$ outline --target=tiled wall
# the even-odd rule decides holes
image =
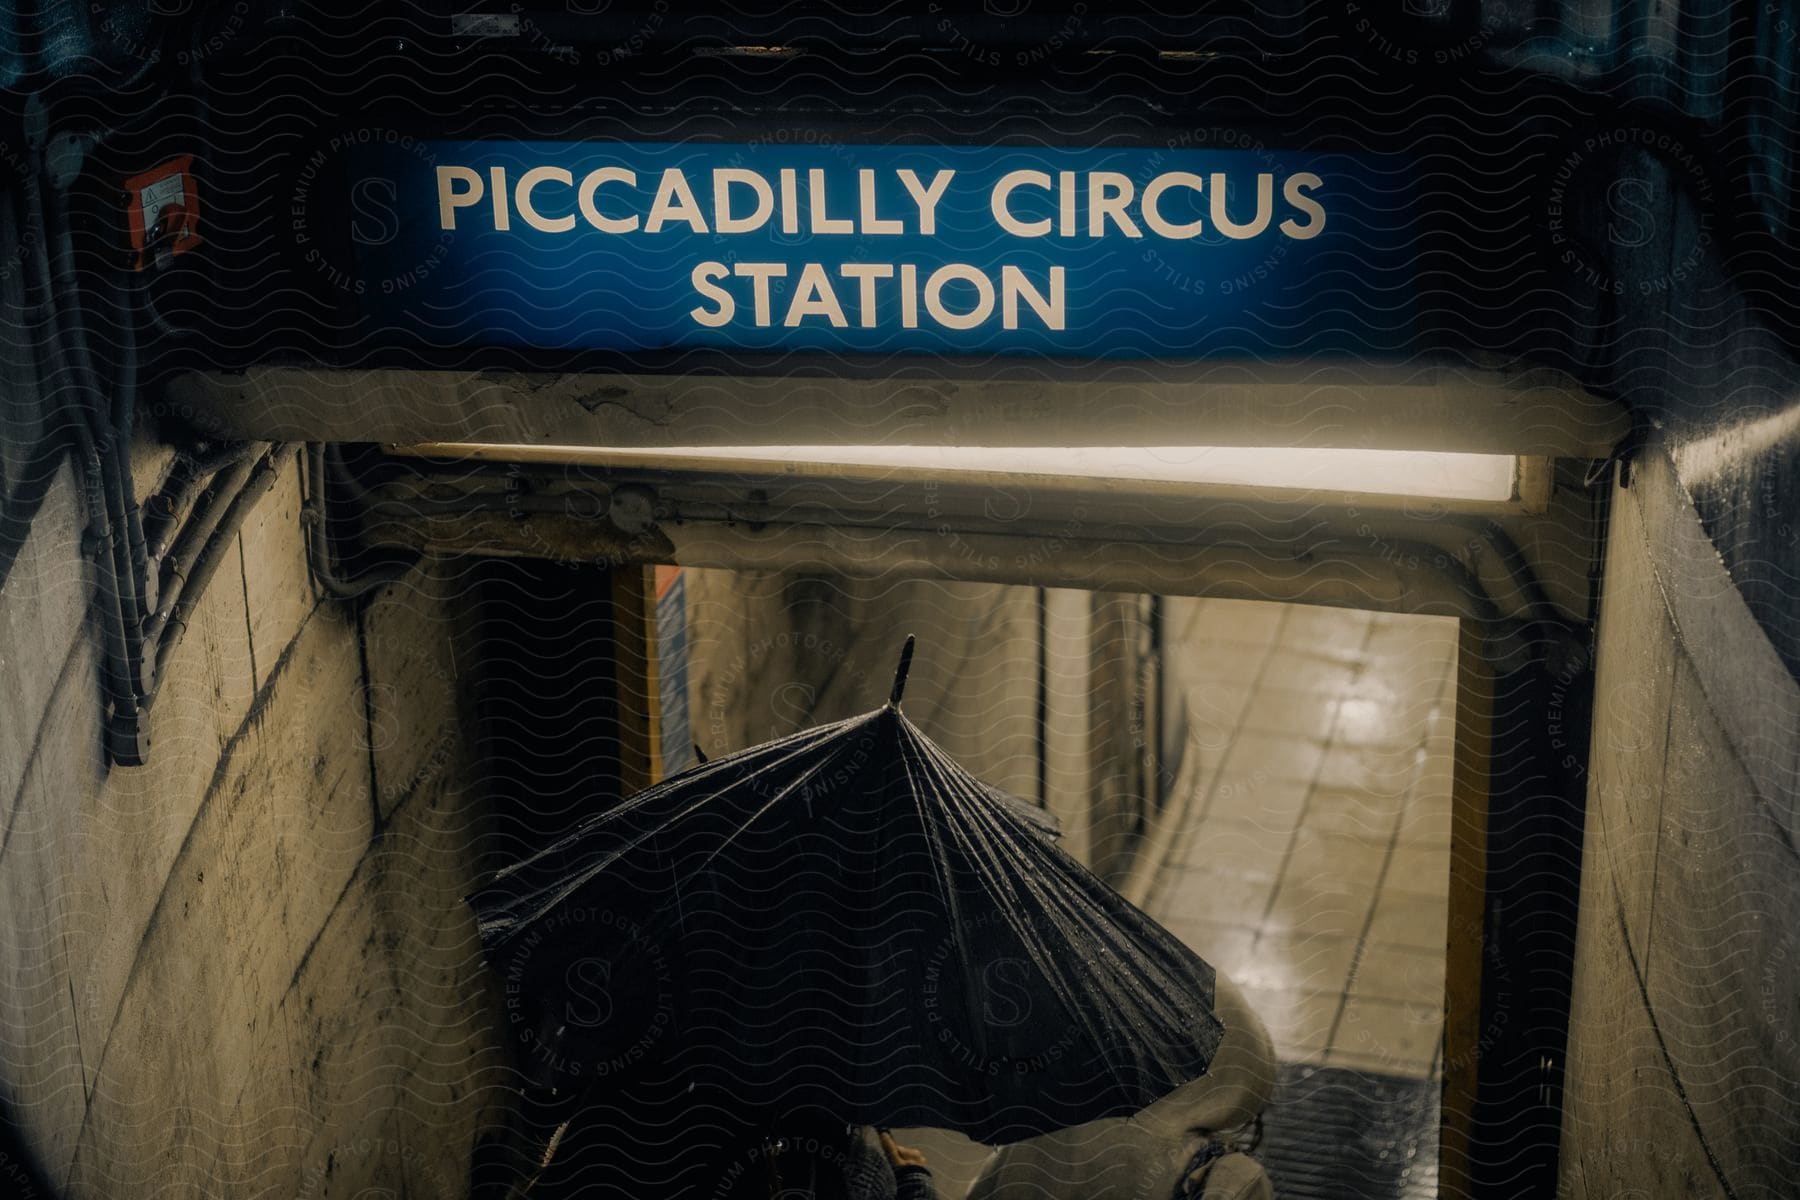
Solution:
[[[503,1081],[473,921],[460,898],[474,883],[470,830],[482,803],[458,718],[453,579],[419,570],[355,614],[313,590],[302,549],[298,474],[292,457],[239,534],[240,547],[214,577],[167,672],[151,715],[148,765],[110,768],[101,751],[99,665],[74,479],[65,466],[0,597],[0,1094],[39,1167],[63,1196],[457,1194],[466,1188],[475,1131]]]

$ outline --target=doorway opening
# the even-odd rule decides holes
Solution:
[[[1040,645],[1031,671],[1008,671],[996,687],[1023,689],[1029,765],[1002,779],[975,760],[974,773],[1055,808],[1058,766],[1095,726],[1057,721],[1047,630],[1058,596],[1082,592],[1130,598],[1109,620],[1148,622],[1159,665],[1182,604],[1296,603],[1295,612],[1352,614],[1340,637],[1409,641],[1400,622],[1437,617],[1435,641],[1454,638],[1455,689],[1437,697],[1454,753],[1432,776],[1451,778],[1447,884],[1389,890],[1429,895],[1442,917],[1441,1052],[1417,1052],[1436,1035],[1425,1005],[1378,991],[1383,960],[1436,970],[1405,956],[1381,887],[1415,869],[1397,836],[1357,857],[1377,870],[1362,911],[1338,918],[1330,970],[1262,980],[1298,1070],[1374,1075],[1375,1059],[1441,1098],[1437,1175],[1447,1195],[1518,1174],[1524,1144],[1532,1175],[1553,1174],[1575,881],[1543,871],[1579,852],[1588,672],[1581,614],[1591,609],[1602,505],[1591,482],[1613,429],[1596,403],[1534,377],[1461,372],[1404,381],[1345,378],[1357,438],[1513,455],[1512,495],[1476,506],[1370,493],[1023,475],[867,464],[612,460],[616,442],[651,450],[695,441],[668,416],[680,410],[681,379],[630,380],[601,395],[558,398],[506,376],[453,376],[427,395],[421,375],[195,378],[184,394],[243,437],[287,429],[278,397],[304,393],[328,419],[347,482],[336,499],[348,538],[366,553],[421,552],[441,562],[505,556],[593,574],[618,614],[618,715],[683,672],[685,704],[636,707],[637,751],[618,755],[645,783],[686,763],[696,742],[708,755],[753,743],[749,729],[714,736],[700,679],[698,624],[683,630],[689,658],[677,672],[660,662],[662,573],[678,566],[689,607],[707,571],[860,581],[878,592],[898,586],[1012,588],[1036,598]],[[1196,403],[1237,443],[1264,444],[1305,426],[1322,384],[1235,376],[1168,389],[1149,416],[1086,380],[1043,396],[1011,381],[918,384],[920,404],[904,412],[907,445],[1017,429],[1020,404],[1093,423],[1112,411],[1136,439],[1192,427]],[[1135,807],[1108,800],[1064,835],[1140,904],[1171,881],[1129,877],[1141,857],[1119,854],[1121,828],[1146,839],[1167,807],[1182,750],[1145,735],[1190,698],[1162,670],[1151,688],[1132,670],[1137,698],[1109,708],[1111,723],[1154,745]],[[756,377],[711,388],[726,434],[768,414],[777,445],[813,445],[781,425],[894,395],[842,379],[789,381]],[[1323,854],[1297,819],[1271,862],[1236,872],[1268,887],[1261,906],[1190,918],[1236,929],[1202,956],[1275,946],[1277,914],[1313,883],[1285,869]],[[1331,726],[1313,728],[1318,771],[1387,771],[1406,747],[1355,745],[1351,729],[1378,721],[1375,695],[1338,695]],[[827,719],[823,695],[851,696],[855,672],[841,663],[738,710]],[[890,628],[862,691],[837,716],[878,703],[901,631]],[[1231,820],[1230,792],[1221,789],[1197,819]],[[380,403],[340,404],[352,385],[376,385]],[[1219,684],[1254,684],[1243,652]],[[498,410],[520,418],[502,434],[478,423]],[[1192,704],[1198,718],[1222,699],[1210,690]],[[856,430],[856,446],[901,432]],[[927,649],[946,624],[917,629]],[[947,740],[984,726],[953,722]],[[1366,1013],[1411,1022],[1377,1028]],[[1396,1108],[1353,1099],[1356,1112]],[[757,622],[738,611],[744,637]]]
[[[647,608],[610,600],[621,575],[658,591],[649,686],[610,691],[623,721],[611,735],[585,738],[619,764],[655,758],[664,772],[875,707],[885,693],[894,647],[910,632],[922,640],[908,690],[907,715],[977,776],[1049,811],[1066,848],[1211,963],[1263,1027],[1261,1091],[1246,1110],[1263,1121],[1259,1155],[1281,1196],[1431,1197],[1437,1194],[1445,1026],[1459,626],[1457,619],[1289,604],[903,577],[856,578],[813,572],[682,568],[672,577],[632,568],[594,573],[593,586],[562,589],[591,617],[611,608],[636,629]],[[589,721],[604,710],[562,703],[558,715],[531,710],[538,688],[485,687],[493,726],[539,742],[584,710]],[[514,585],[498,591],[497,636],[507,643],[541,640],[550,624],[523,616]],[[546,657],[489,644],[488,670],[544,672]],[[521,793],[565,795],[570,763],[555,759],[540,789],[521,779]],[[511,775],[546,761],[542,749],[514,756]],[[535,568],[495,563],[496,575],[514,578]],[[955,1167],[940,1166],[949,1194],[957,1194]],[[616,645],[595,650],[617,662],[632,657]]]

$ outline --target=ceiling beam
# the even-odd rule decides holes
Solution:
[[[266,367],[240,374],[189,373],[169,382],[165,407],[208,434],[239,439],[390,443],[452,442],[643,448],[750,445],[1097,446],[1196,445],[1412,449],[1595,459],[1607,457],[1630,426],[1623,406],[1583,390],[1571,377],[1546,368],[1488,369],[1446,364],[1282,363],[1121,364],[1085,370],[1034,362],[998,367],[979,378],[945,377],[945,369],[904,367],[881,377],[571,374]]]

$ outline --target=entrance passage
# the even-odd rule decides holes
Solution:
[[[1406,1197],[1437,1195],[1438,1092],[1442,1069],[1457,623],[1451,619],[1236,601],[1170,599],[1165,667],[1183,694],[1192,765],[1171,801],[1177,832],[1148,901],[1148,910],[1238,984],[1269,1030],[1281,1068],[1260,1155],[1282,1197]]]
[[[1450,839],[1450,774],[1454,740],[1455,620],[1224,600],[1174,600],[1168,602],[1183,627],[1166,649],[1166,662],[1185,687],[1189,738],[1202,763],[1190,773],[1183,824],[1151,897],[1151,912],[1242,985],[1265,1021],[1281,1059],[1427,1079],[1439,1071]]]
[[[1269,1076],[1258,1157],[1281,1197],[1390,1198],[1437,1195],[1451,853],[1451,781],[1456,739],[1458,620],[1277,603],[1091,592],[972,582],[684,569],[684,685],[690,739],[715,754],[864,709],[879,701],[893,644],[911,632],[921,640],[909,694],[909,715],[985,780],[1048,811],[1066,849],[1105,877],[1212,964],[1267,1031]],[[947,1195],[981,1195],[1020,1168],[956,1143],[927,1143]],[[1033,1170],[1056,1172],[1082,1169],[1047,1152]]]

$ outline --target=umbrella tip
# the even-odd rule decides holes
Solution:
[[[915,648],[916,637],[909,634],[906,639],[900,655],[888,704],[894,707],[898,707],[902,698]]]

